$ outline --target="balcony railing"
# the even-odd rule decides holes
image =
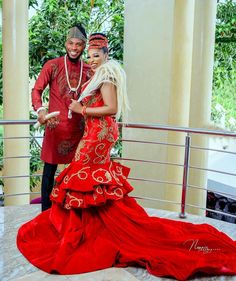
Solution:
[[[186,197],[188,190],[193,189],[205,191],[214,193],[215,191],[205,186],[196,186],[188,183],[190,169],[208,172],[212,172],[226,176],[229,175],[235,177],[236,174],[228,171],[217,170],[206,167],[190,166],[190,154],[193,149],[201,152],[205,151],[209,152],[209,151],[228,154],[235,156],[236,152],[232,151],[227,151],[223,149],[217,149],[206,147],[191,146],[191,137],[194,135],[221,137],[228,138],[232,138],[236,140],[236,134],[232,132],[228,132],[195,128],[179,127],[155,124],[125,123],[119,123],[119,125],[127,129],[140,129],[149,131],[151,130],[173,132],[184,134],[185,138],[185,143],[181,144],[177,144],[164,142],[128,139],[124,138],[120,141],[130,143],[139,143],[145,145],[160,145],[168,147],[182,147],[184,150],[184,159],[183,163],[175,163],[156,160],[143,159],[125,158],[119,158],[119,160],[127,161],[131,161],[143,163],[149,163],[168,166],[170,165],[182,167],[183,170],[182,183],[176,183],[159,179],[130,177],[130,180],[134,180],[136,181],[176,185],[181,187],[181,201],[179,202],[164,200],[151,197],[147,197],[135,196],[139,199],[159,201],[165,203],[176,204],[180,206],[180,217],[183,218],[186,216],[186,208],[187,206],[220,215],[226,215],[235,219],[236,223],[236,209],[234,213],[226,213],[221,210],[216,210],[208,208],[205,206],[198,206],[186,203]],[[14,120],[0,120],[0,126],[21,125],[30,125],[34,124],[35,120],[26,120],[22,121]],[[28,136],[14,137],[3,137],[3,142],[7,141],[10,139],[34,139],[37,143],[38,136],[37,138],[32,135]],[[235,195],[227,191],[219,190],[218,194],[227,198],[234,198]],[[20,156],[14,156],[2,157],[2,160],[12,158],[30,158],[32,155],[22,155]],[[38,194],[34,192],[28,192],[30,193],[8,194],[2,194],[3,198],[7,196],[13,196],[27,194]],[[24,177],[30,177],[30,175],[21,175],[16,176],[0,176],[4,180],[5,178]],[[41,176],[41,174],[37,174],[35,175],[31,175],[31,177]]]

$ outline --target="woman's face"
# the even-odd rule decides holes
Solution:
[[[90,49],[88,52],[88,63],[90,64],[91,68],[91,69],[94,73],[96,69],[107,60],[107,58],[108,54],[103,52],[103,50],[101,49]]]

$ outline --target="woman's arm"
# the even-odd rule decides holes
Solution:
[[[89,116],[93,116],[98,117],[108,115],[115,115],[117,112],[117,100],[116,87],[111,83],[104,83],[101,88],[101,92],[104,103],[104,106],[96,107],[87,107],[85,113]],[[81,104],[74,100],[72,100],[72,102],[69,107],[70,110],[77,113],[82,113],[83,106]]]

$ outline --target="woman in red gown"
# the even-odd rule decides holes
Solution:
[[[95,33],[90,36],[89,45],[89,62],[92,69],[95,73],[93,77],[83,88],[83,92],[80,98],[81,103],[73,100],[69,108],[73,112],[82,113],[85,118],[85,131],[72,162],[56,179],[56,184],[51,195],[52,207],[24,225],[18,230],[17,245],[22,254],[35,266],[49,273],[64,274],[75,274],[93,271],[110,267],[140,266],[145,268],[152,274],[158,276],[170,276],[180,280],[185,280],[197,273],[216,275],[231,275],[236,274],[236,242],[223,233],[206,224],[196,225],[189,223],[148,216],[142,207],[138,205],[134,199],[127,195],[133,190],[127,180],[129,168],[110,160],[110,152],[118,137],[118,129],[116,120],[128,107],[125,85],[125,75],[120,65],[114,60],[107,60],[108,53],[107,38],[102,34]]]

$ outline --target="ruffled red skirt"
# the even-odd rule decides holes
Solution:
[[[206,224],[196,225],[189,223],[148,216],[142,207],[137,204],[135,200],[127,195],[132,189],[127,180],[129,169],[117,163],[112,162],[103,165],[83,166],[73,161],[59,176],[51,197],[53,201],[52,208],[40,214],[35,218],[21,227],[17,236],[17,246],[24,256],[35,266],[49,273],[64,274],[75,274],[88,272],[111,267],[141,266],[145,268],[152,274],[158,276],[170,276],[180,280],[185,280],[197,273],[201,273],[213,275],[229,275],[236,274],[236,242],[223,233]]]

